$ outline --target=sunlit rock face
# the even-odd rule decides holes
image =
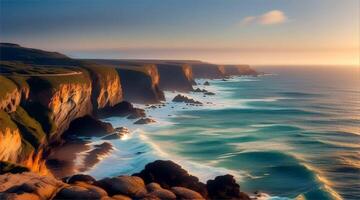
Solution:
[[[20,155],[21,149],[21,137],[19,129],[16,128],[14,129],[7,127],[6,128],[0,129],[0,160],[3,161],[13,162],[17,162],[18,158],[19,153]]]
[[[30,93],[27,108],[30,109],[35,109],[30,112],[30,114],[41,122],[41,118],[47,117],[48,122],[48,127],[44,128],[45,131],[49,133],[50,137],[49,142],[51,142],[58,139],[61,135],[68,127],[71,121],[79,117],[92,113],[91,94],[92,88],[90,79],[85,73],[71,77],[67,77],[63,81],[53,77],[44,79],[34,77],[28,80],[28,84],[30,85]],[[41,109],[41,107],[47,110],[47,113],[36,113],[36,108]]]
[[[202,63],[198,63],[200,64],[192,64],[192,70],[194,79],[195,78],[203,78],[214,79],[223,78],[224,76],[224,71],[222,67],[218,65],[212,64]]]
[[[17,106],[20,104],[21,96],[21,92],[17,87],[15,83],[8,79],[3,76],[0,75],[0,81],[1,85],[0,94],[0,109],[4,110],[7,112],[13,112],[15,111]]]
[[[194,83],[193,77],[192,70],[191,66],[187,64],[157,64],[158,71],[160,75],[160,83],[159,85],[162,90],[164,90],[186,92],[193,90],[192,86]]]
[[[120,76],[122,88],[123,88],[124,100],[134,103],[144,103],[142,104],[151,103],[157,103],[165,99],[164,94],[159,87],[159,74],[157,70],[156,65],[150,64],[152,65],[136,66],[132,67],[132,66],[124,68],[116,68]]]
[[[116,70],[112,67],[99,64],[89,63],[84,64],[85,68],[89,71],[92,81],[92,102],[94,107],[94,111],[107,107],[111,107],[117,104],[123,100],[122,88],[121,87],[120,78]]]
[[[248,65],[223,65],[222,68],[225,75],[230,76],[254,76],[258,75],[258,72],[257,72]]]

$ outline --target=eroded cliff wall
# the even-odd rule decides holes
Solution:
[[[193,79],[193,75],[191,66],[188,64],[174,64],[160,63],[162,64],[157,64],[158,71],[160,76],[160,81],[159,85],[162,90],[164,90],[186,92],[192,91],[193,89],[192,85],[196,84],[195,83]]]

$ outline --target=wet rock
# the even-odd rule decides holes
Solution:
[[[140,118],[141,117],[145,117],[146,115],[144,110],[139,108],[135,108],[131,103],[126,101],[123,101],[119,103],[112,107],[105,108],[100,111],[99,110],[99,115],[103,117],[115,116],[119,116],[123,117],[127,116],[127,118],[132,119]]]
[[[146,190],[144,181],[139,177],[133,176],[121,176],[117,177],[111,178],[106,178],[96,182],[95,185],[96,185],[104,189],[111,195],[121,194],[124,195],[128,196],[132,198],[138,198],[143,197],[147,194],[147,190]]]
[[[193,99],[180,94],[176,95],[178,96],[175,96],[173,100],[171,101],[176,102],[190,103],[193,104],[202,104],[202,103]]]
[[[58,192],[54,198],[56,200],[67,200],[80,199],[102,199],[102,197],[106,197],[107,196],[107,192],[101,188],[82,182],[77,182],[73,185],[66,186]]]
[[[74,120],[71,123],[68,130],[67,130],[65,134],[80,136],[84,136],[91,137],[96,136],[94,137],[99,137],[112,132],[114,131],[114,129],[110,123],[104,122],[101,121],[91,116],[88,115]]]
[[[142,178],[146,183],[150,183],[155,182],[161,185],[162,188],[169,189],[172,187],[179,186],[189,188],[200,193],[201,195],[205,197],[207,196],[207,192],[205,184],[200,182],[198,178],[187,173],[188,172],[175,163],[171,161],[158,160],[153,162],[146,165],[144,170],[139,173],[133,174]]]
[[[223,81],[228,81],[228,80],[224,78],[224,79],[221,80]]]
[[[133,123],[136,124],[144,124],[155,123],[156,121],[150,118],[142,118]]]
[[[90,169],[90,168],[94,166],[100,161],[101,157],[102,157],[110,153],[113,149],[113,147],[111,143],[105,142],[103,143],[98,145],[94,145],[94,149],[87,153],[86,154],[84,159],[84,163],[83,167],[78,170],[81,171],[86,171]]]
[[[177,199],[184,200],[196,199],[197,200],[205,200],[205,199],[202,195],[197,192],[194,191],[187,188],[181,187],[173,187],[172,186],[171,191],[176,195]]]
[[[93,184],[96,181],[92,176],[83,174],[78,174],[71,176],[67,181],[67,183],[72,184],[76,182],[84,182],[89,184]]]
[[[231,175],[225,175],[223,176],[219,176],[212,180],[207,181],[207,185],[208,194],[211,199],[233,199],[246,200],[250,200],[250,197],[244,193],[240,192],[240,187],[236,182],[233,176]]]
[[[209,86],[211,84],[207,81],[205,81],[203,85]]]
[[[0,176],[0,199],[48,199],[52,197],[57,190],[59,188],[65,185],[63,182],[52,177],[48,176],[41,176],[38,174],[30,172],[23,172],[25,173],[14,174],[8,173]]]
[[[215,95],[215,93],[211,92],[206,92],[203,94],[208,95]]]

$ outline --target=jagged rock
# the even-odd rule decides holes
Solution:
[[[142,118],[133,123],[136,124],[147,124],[156,122],[156,121],[150,118]]]
[[[187,188],[181,187],[173,187],[172,186],[171,191],[176,195],[177,199],[184,200],[196,199],[197,200],[205,200],[205,199],[202,195],[197,192],[194,191]]]
[[[128,196],[132,198],[139,198],[143,197],[147,194],[147,190],[146,190],[144,181],[139,177],[133,176],[121,176],[117,177],[111,178],[106,178],[98,181],[94,184],[106,190],[109,194],[109,195],[113,195],[120,194]]]
[[[67,183],[72,184],[76,182],[84,182],[89,184],[93,184],[96,181],[92,176],[83,174],[78,174],[71,176],[67,181]]]
[[[203,85],[209,86],[211,84],[207,81],[205,81]]]
[[[73,185],[66,186],[59,191],[54,198],[56,200],[65,200],[84,199],[99,199],[99,200],[103,197],[107,196],[107,192],[101,188],[82,182],[77,182]]]
[[[114,129],[111,124],[112,123],[103,122],[91,116],[87,115],[87,116],[82,117],[72,121],[68,129],[65,134],[80,136],[85,136],[90,137],[94,136],[98,137],[110,133],[114,131]]]
[[[123,101],[119,103],[112,107],[108,107],[103,109],[99,111],[99,115],[103,117],[118,116],[124,117],[127,116],[127,118],[132,119],[140,118],[141,117],[145,117],[146,115],[144,110],[139,108],[135,108],[131,103],[126,101]]]
[[[49,176],[41,176],[38,174],[30,172],[23,172],[25,173],[15,174],[8,173],[0,176],[0,199],[48,199],[54,195],[58,188],[62,187],[66,184],[54,178]]]
[[[192,104],[202,104],[202,103],[193,99],[180,94],[178,94],[178,95],[174,97],[172,101],[175,102],[191,103]]]
[[[200,182],[198,178],[187,173],[188,172],[175,163],[171,161],[158,160],[153,162],[146,165],[144,170],[139,173],[133,175],[138,176],[142,178],[146,183],[150,183],[155,182],[161,185],[162,188],[169,189],[172,187],[179,186],[189,188],[200,193],[201,195],[205,197],[207,196],[207,192],[205,184]]]
[[[240,187],[236,182],[233,176],[228,174],[227,175],[221,176],[216,177],[214,180],[209,180],[208,179],[206,187],[207,185],[208,194],[211,199],[231,199],[246,200],[250,200],[250,197],[244,193],[240,192]]]

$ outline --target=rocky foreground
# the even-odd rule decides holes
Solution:
[[[208,180],[206,184],[199,181],[197,177],[193,176],[176,164],[171,161],[166,161],[158,160],[145,166],[144,170],[131,176],[119,176],[97,180],[88,175],[79,174],[60,180],[48,175],[44,176],[32,172],[8,173],[0,175],[0,199],[5,200],[25,199],[28,200],[54,199],[54,200],[71,199],[93,199],[112,200],[149,199],[153,200],[162,199],[200,199],[228,199],[247,200],[251,198],[248,195],[240,191],[240,187],[231,175],[219,176],[212,180]]]

